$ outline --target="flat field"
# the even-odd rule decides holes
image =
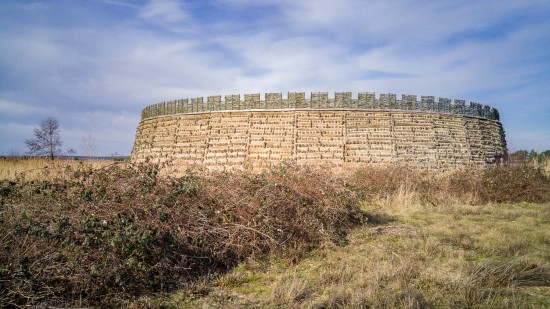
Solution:
[[[0,158],[0,180],[16,180],[19,176],[19,178],[39,180],[70,177],[75,170],[94,169],[104,168],[110,165],[117,164],[126,164],[109,160],[99,160],[93,159],[81,160],[59,159],[51,160],[37,157],[21,158],[14,157],[16,158]]]

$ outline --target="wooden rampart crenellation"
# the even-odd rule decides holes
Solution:
[[[330,98],[328,92],[312,92],[308,100],[303,92],[288,92],[287,98],[283,98],[282,93],[266,93],[262,101],[259,94],[245,94],[243,99],[238,95],[225,95],[222,101],[222,95],[208,96],[205,101],[203,97],[168,101],[150,105],[142,110],[142,120],[154,117],[175,114],[185,114],[218,111],[260,110],[281,109],[353,109],[376,110],[400,110],[445,113],[479,117],[495,120],[499,120],[499,115],[497,110],[489,106],[474,102],[466,104],[465,100],[457,99],[453,100],[441,97],[436,101],[433,96],[422,96],[419,102],[416,95],[403,95],[399,101],[394,93],[380,94],[377,99],[374,92],[360,92],[355,100],[350,92],[335,92],[334,98]]]

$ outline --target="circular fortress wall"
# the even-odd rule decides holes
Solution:
[[[473,102],[469,102],[422,96],[418,101],[416,96],[404,95],[399,101],[395,94],[382,94],[377,98],[373,92],[359,93],[356,99],[348,92],[337,93],[330,99],[327,92],[311,93],[310,99],[306,99],[304,93],[289,93],[285,99],[280,93],[265,93],[265,100],[261,100],[259,94],[245,94],[242,101],[239,95],[217,96],[179,100],[160,103],[145,108],[142,113],[142,119],[138,126],[131,158],[134,163],[146,162],[167,163],[175,173],[197,166],[212,169],[245,169],[260,170],[285,161],[344,169],[365,164],[399,164],[422,168],[446,170],[451,168],[492,165],[505,155],[506,147],[503,130],[498,118],[498,110]]]

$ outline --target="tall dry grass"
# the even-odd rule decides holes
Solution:
[[[550,202],[550,177],[541,169],[528,164],[517,164],[481,169],[460,169],[440,173],[436,172],[422,171],[411,168],[390,166],[380,167],[368,167],[359,169],[346,179],[349,186],[367,200],[386,200],[393,203],[401,199],[407,202],[414,201],[422,204],[435,205],[454,203],[480,204],[493,202],[497,203],[516,202]]]
[[[44,180],[56,178],[61,178],[65,179],[72,176],[75,170],[95,169],[104,168],[110,165],[117,164],[125,164],[123,163],[116,163],[110,160],[73,160],[59,159],[51,160],[39,157],[0,157],[0,180],[15,180],[19,179],[24,180]]]

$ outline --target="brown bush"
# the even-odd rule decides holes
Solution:
[[[97,170],[89,169],[66,170],[72,177],[36,181],[4,180],[0,184],[0,304],[5,307],[32,305],[50,306],[85,305],[116,306],[125,300],[142,294],[171,291],[184,283],[230,267],[250,257],[267,254],[277,254],[294,260],[326,239],[340,241],[350,227],[363,221],[364,215],[358,208],[358,199],[386,198],[389,202],[402,195],[429,204],[444,204],[454,201],[477,203],[500,202],[550,202],[550,179],[533,166],[507,166],[489,169],[433,173],[400,167],[365,168],[344,179],[319,169],[312,169],[290,165],[283,165],[258,175],[245,172],[200,174],[190,172],[180,178],[160,177],[156,165],[129,169],[112,166]]]
[[[405,191],[423,204],[444,204],[454,201],[477,203],[531,202],[540,203],[550,201],[550,178],[540,169],[526,164],[524,165],[510,165],[480,169],[459,170],[444,172],[429,172],[394,166],[380,167],[368,167],[359,169],[346,180],[351,188],[363,197],[368,199],[373,197],[392,198]]]
[[[146,293],[170,291],[187,281],[232,266],[250,256],[261,254],[282,254],[292,258],[317,245],[325,238],[336,239],[350,227],[362,220],[355,194],[344,186],[342,181],[323,171],[290,166],[282,166],[259,175],[242,172],[234,173],[217,173],[199,176],[191,173],[179,178],[158,177],[158,169],[153,166],[143,166],[138,169],[123,169],[112,167],[100,170],[74,170],[74,178],[45,181],[3,182],[1,188],[0,231],[2,248],[0,255],[0,303],[6,306],[41,305],[89,305],[114,306],[126,299]]]
[[[550,201],[550,177],[547,176],[542,169],[534,167],[528,164],[506,166],[502,168],[492,168],[484,170],[478,183],[479,197],[482,202],[495,202],[499,203],[506,202],[533,202],[538,203]]]

